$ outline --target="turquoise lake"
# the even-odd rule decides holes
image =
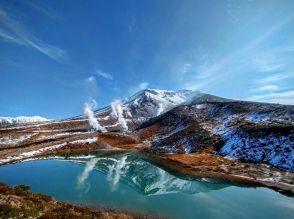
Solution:
[[[294,198],[286,196],[267,188],[259,188],[240,186],[224,182],[207,179],[193,179],[170,173],[136,153],[102,153],[96,155],[55,159],[26,161],[21,163],[0,166],[0,181],[10,185],[26,184],[31,186],[33,192],[48,194],[59,200],[64,200],[74,203],[100,207],[109,207],[121,210],[139,212],[150,214],[156,214],[173,218],[189,219],[206,218],[236,218],[283,219],[294,218]]]

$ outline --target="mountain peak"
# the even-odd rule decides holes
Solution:
[[[143,89],[132,96],[119,103],[118,103],[121,113],[120,121],[115,117],[113,111],[113,107],[106,107],[102,109],[95,111],[95,116],[103,126],[109,130],[120,130],[121,126],[120,123],[123,119],[124,121],[123,123],[127,125],[129,130],[133,130],[140,126],[143,122],[151,118],[158,116],[179,105],[187,100],[194,91],[188,90],[183,90],[173,91],[154,89]]]
[[[139,91],[132,96],[128,98],[127,98],[125,102],[135,101],[136,100],[144,98],[158,99],[158,98],[162,99],[165,98],[174,99],[172,102],[176,101],[179,104],[187,99],[194,91],[190,90],[175,90],[177,91],[170,90],[152,89],[149,88]]]

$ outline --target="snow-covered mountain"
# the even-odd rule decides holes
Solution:
[[[130,111],[131,115],[134,115],[139,118],[149,118],[157,116],[167,111],[184,102],[192,96],[193,92],[190,90],[171,91],[152,89],[146,89],[139,92],[129,98],[125,100],[123,105],[126,109]]]
[[[42,122],[49,121],[48,119],[40,116],[30,116],[32,117],[24,116],[21,116],[17,117],[0,117],[0,126],[7,126],[21,124],[27,123],[31,123]]]
[[[294,172],[294,106],[230,100],[208,94],[186,90],[172,91],[145,89],[122,101],[115,101],[109,106],[84,115],[64,120],[57,120],[46,122],[0,128],[0,146],[7,147],[45,146],[50,149],[67,145],[71,145],[81,139],[97,137],[95,148],[108,148],[112,146],[117,147],[117,144],[127,146],[131,144],[149,144],[145,151],[151,154],[164,154],[177,153],[184,154],[208,152],[247,162],[264,163]],[[91,119],[99,123],[105,130],[99,132],[91,126]],[[36,122],[41,120],[27,119],[26,122]],[[15,124],[21,122],[16,119]],[[48,119],[41,119],[42,122]],[[11,125],[13,120],[9,120]]]
[[[168,91],[164,90],[150,89],[145,89],[132,96],[120,102],[115,102],[112,106],[115,105],[115,107],[110,106],[99,110],[95,111],[95,117],[98,119],[99,123],[109,130],[122,130],[122,119],[127,125],[129,130],[134,130],[145,121],[149,119],[160,115],[177,106],[186,101],[193,96],[194,92],[190,90]],[[121,117],[119,120],[116,115],[115,108],[118,108],[122,113]]]
[[[170,91],[150,89],[145,89],[122,101],[114,101],[110,106],[97,110],[93,114],[92,119],[96,120],[108,132],[118,132],[139,133],[139,136],[150,136],[145,139],[152,144],[148,152],[159,153],[193,153],[206,150],[208,146],[221,155],[250,162],[263,162],[283,169],[294,170],[294,106],[250,102],[230,100],[223,98],[199,92],[195,92],[188,90]],[[80,116],[71,119],[27,125],[15,128],[43,130],[61,134],[64,132],[76,134],[85,133],[92,129],[87,116]],[[0,125],[6,125],[48,121],[46,118],[38,117],[0,118]],[[5,137],[4,142],[8,141]]]

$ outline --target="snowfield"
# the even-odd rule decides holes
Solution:
[[[32,151],[28,152],[21,153],[19,156],[16,156],[8,157],[5,159],[0,160],[0,164],[3,164],[9,162],[13,162],[19,160],[27,159],[41,154],[45,152],[55,150],[62,147],[66,145],[68,143],[62,143],[60,144],[59,144],[47,147]]]
[[[45,122],[50,121],[49,119],[39,116],[25,117],[27,116],[20,116],[18,117],[0,117],[0,126],[8,126],[20,124],[32,123],[41,122]]]
[[[77,140],[69,142],[72,144],[88,144],[93,143],[97,141],[97,139],[95,136],[94,138],[90,138]]]

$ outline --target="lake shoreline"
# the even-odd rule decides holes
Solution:
[[[123,214],[137,218],[155,218],[163,216],[179,218],[193,218],[192,215],[209,215],[212,209],[226,212],[227,216],[231,216],[240,211],[243,207],[252,202],[251,197],[255,197],[254,206],[261,208],[270,206],[278,212],[284,209],[277,206],[275,200],[285,203],[291,203],[294,199],[285,194],[276,192],[261,185],[238,182],[234,179],[230,181],[226,178],[194,175],[196,171],[191,168],[184,167],[176,161],[185,157],[170,157],[165,167],[161,161],[156,161],[143,153],[116,150],[84,155],[79,154],[63,156],[55,155],[33,159],[1,167],[1,180],[11,186],[23,184],[32,186],[34,192],[51,195],[55,199],[70,204],[66,208],[72,208],[78,212],[85,211],[86,215],[96,211]],[[9,195],[3,195],[2,199],[4,204],[10,204]],[[179,168],[194,170],[190,173],[173,169],[174,165]],[[217,199],[223,204],[210,208],[211,201],[215,202]],[[227,207],[232,201],[239,204],[233,210]],[[247,214],[256,217],[256,212],[253,206]],[[175,209],[171,206],[179,200],[182,200],[178,205],[179,209]],[[286,214],[292,214],[290,209],[286,208]],[[274,199],[267,199],[269,194]],[[77,209],[71,206],[82,207]],[[83,210],[84,207],[91,210]]]
[[[20,185],[12,187],[0,182],[0,218],[8,218],[12,217],[20,218],[18,217],[25,218],[33,217],[42,218],[78,218],[82,217],[84,218],[119,219],[162,219],[167,217],[151,215],[142,214],[137,212],[129,212],[119,211],[114,209],[108,208],[100,208],[84,205],[78,205],[63,201],[59,201],[55,199],[51,196],[38,193],[30,192],[30,186]]]
[[[247,163],[236,160],[230,160],[222,156],[217,155],[214,151],[209,151],[201,153],[185,154],[154,154],[146,151],[146,145],[138,147],[138,144],[116,145],[118,146],[105,149],[97,149],[93,144],[89,144],[82,149],[78,147],[71,147],[61,148],[43,153],[26,159],[13,160],[0,165],[4,165],[21,162],[26,160],[43,159],[54,156],[62,156],[62,157],[86,155],[96,153],[121,153],[134,152],[139,153],[158,165],[170,171],[190,177],[201,178],[209,178],[219,180],[223,180],[228,182],[237,183],[247,186],[260,187],[266,187],[274,190],[288,196],[294,196],[294,186],[293,182],[294,178],[294,174],[290,172],[281,170],[264,164]]]

